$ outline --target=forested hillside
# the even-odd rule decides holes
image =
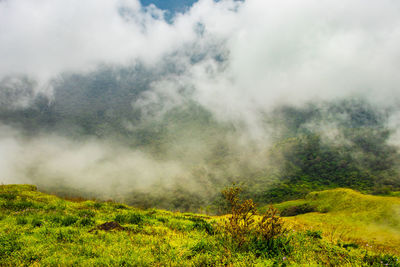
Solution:
[[[115,157],[114,165],[122,165],[123,179],[130,179],[123,191],[107,190],[107,197],[144,207],[157,207],[184,210],[215,209],[220,189],[234,182],[246,184],[245,194],[261,203],[269,203],[301,197],[311,191],[339,187],[347,187],[374,194],[386,194],[400,189],[400,180],[398,172],[399,155],[394,134],[396,129],[390,126],[389,120],[396,111],[395,107],[377,106],[362,98],[340,99],[333,101],[310,102],[302,106],[288,105],[279,105],[269,112],[262,114],[263,126],[255,130],[239,122],[223,120],[216,117],[211,110],[193,100],[193,93],[186,89],[179,92],[178,103],[169,103],[170,97],[155,93],[150,89],[158,74],[141,66],[129,68],[107,68],[85,75],[65,75],[56,82],[52,97],[34,93],[29,80],[20,81],[20,91],[11,93],[6,90],[12,81],[5,80],[1,83],[4,103],[1,107],[0,117],[3,124],[17,130],[22,144],[29,146],[37,139],[44,136],[58,136],[53,145],[71,140],[72,144],[89,142],[119,148],[109,151],[102,147],[89,154],[95,160],[84,163],[84,168],[100,169],[105,167],[100,163]],[[29,173],[29,179],[44,190],[65,195],[75,194],[101,198],[104,192],[98,192],[77,182],[69,181],[71,174],[63,171],[63,167],[55,174],[34,166],[23,166],[22,172]],[[159,167],[164,164],[161,173],[155,174],[141,168],[142,164]],[[110,172],[111,177],[96,177],[101,183],[112,184],[108,179],[117,179],[119,174]],[[145,163],[127,156],[138,151],[149,161]],[[18,101],[23,102],[25,97],[31,99],[29,104],[14,106]],[[159,98],[155,103],[146,101],[150,96]],[[127,154],[126,159],[119,159],[120,153]]]

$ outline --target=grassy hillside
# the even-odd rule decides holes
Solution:
[[[285,202],[276,205],[282,215],[291,216],[296,214],[300,215],[286,218],[292,223],[298,227],[321,229],[323,237],[333,242],[338,242],[342,241],[355,243],[367,249],[371,249],[375,251],[388,252],[394,253],[400,256],[400,198],[396,197],[388,197],[365,195],[350,189],[336,189],[317,192],[313,192],[307,195],[305,199]]]
[[[302,264],[315,265],[321,264],[362,266],[373,265],[377,266],[384,265],[398,266],[396,255],[400,254],[396,248],[399,226],[396,215],[392,212],[397,206],[400,200],[396,198],[381,198],[361,195],[350,190],[336,190],[310,194],[305,200],[283,203],[277,206],[282,210],[305,203],[314,205],[315,209],[325,213],[315,212],[285,219],[285,226],[288,230],[285,235],[264,244],[259,241],[251,241],[247,246],[239,246],[226,236],[224,229],[225,216],[217,217],[185,213],[175,213],[159,210],[142,210],[113,202],[102,202],[78,199],[70,201],[36,191],[36,187],[28,185],[2,185],[0,189],[0,265],[66,265],[89,266],[113,265],[136,266],[251,266],[296,265]],[[335,234],[335,239],[330,238],[328,229],[341,221],[360,229],[358,234],[367,233],[371,227],[378,227],[376,233],[380,234],[387,230],[386,241],[392,240],[392,246],[387,245],[386,249],[367,246],[357,240],[350,241],[351,234],[340,236]],[[369,232],[364,241],[373,244],[378,242],[373,232]],[[327,219],[334,220],[329,224],[324,224]]]

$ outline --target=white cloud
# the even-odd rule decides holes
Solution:
[[[93,70],[100,64],[129,64],[138,60],[152,68],[164,68],[171,60],[182,72],[159,77],[152,85],[151,91],[146,91],[133,105],[151,115],[153,105],[163,113],[166,107],[183,104],[178,91],[185,87],[193,89],[195,99],[214,112],[218,118],[243,124],[250,129],[253,137],[264,138],[262,144],[268,143],[258,114],[282,103],[301,104],[314,98],[325,99],[361,94],[379,102],[395,102],[400,96],[400,2],[391,0],[370,1],[360,0],[335,1],[331,0],[248,0],[244,2],[229,0],[200,0],[186,13],[177,15],[169,25],[162,17],[164,12],[153,6],[144,9],[137,0],[0,0],[0,80],[7,75],[23,74],[37,80],[40,86],[64,72],[85,72]],[[100,191],[128,189],[132,186],[145,186],[156,182],[159,177],[168,182],[190,176],[191,172],[183,162],[155,160],[146,153],[91,140],[81,143],[55,136],[36,137],[31,140],[22,140],[15,131],[0,126],[0,182],[31,182],[40,179],[67,180],[77,188],[82,187]],[[238,154],[242,154],[249,138],[246,131],[241,141],[235,137],[231,143],[238,143]],[[259,148],[260,154],[252,161],[265,163],[265,148]],[[194,54],[203,59],[192,64]],[[27,172],[36,167],[34,176]],[[222,57],[224,61],[217,61],[214,57]],[[395,119],[393,125],[399,125]]]
[[[198,86],[197,94],[201,102],[211,107],[223,117],[235,116],[240,112],[247,122],[252,118],[255,110],[267,110],[278,103],[302,103],[311,99],[329,99],[357,94],[365,95],[375,101],[378,97],[382,101],[395,101],[399,95],[400,78],[397,74],[400,64],[400,3],[393,1],[383,1],[372,3],[356,0],[342,2],[313,0],[297,1],[252,0],[246,2],[239,8],[237,13],[223,12],[219,13],[204,11],[212,15],[203,16],[203,23],[211,36],[220,36],[226,39],[225,47],[229,52],[229,66],[221,73],[208,75],[206,70],[210,69],[209,63],[204,63],[202,69],[198,65],[190,70],[193,76],[192,82]],[[202,1],[197,8],[201,6],[211,1]],[[219,9],[218,4],[212,8]],[[223,26],[215,28],[216,24]]]
[[[162,17],[162,11],[153,6],[144,9],[137,0],[88,0],[84,1],[42,0],[13,0],[0,2],[0,76],[16,73],[25,73],[43,82],[65,71],[81,72],[94,69],[99,63],[126,64],[139,60],[150,66],[158,66],[166,55],[178,52],[175,63],[186,71],[177,78],[166,77],[167,82],[159,82],[160,87],[168,84],[167,89],[171,92],[171,80],[176,80],[178,89],[184,84],[196,88],[195,94],[198,101],[214,110],[219,117],[229,119],[240,117],[251,124],[257,124],[257,118],[253,115],[260,109],[267,110],[278,102],[302,103],[313,98],[327,99],[355,94],[366,94],[381,101],[398,99],[400,56],[400,2],[389,0],[368,3],[361,0],[338,1],[324,0],[282,1],[270,0],[224,1],[200,0],[187,12],[176,16],[170,25]],[[190,56],[200,52],[210,55],[196,65],[190,64]],[[212,57],[222,52],[227,60],[222,67]]]
[[[90,0],[84,1],[42,0],[36,1],[14,0],[0,2],[0,56],[2,60],[0,64],[0,75],[6,75],[12,73],[26,73],[42,79],[47,79],[65,71],[79,72],[94,68],[98,63],[124,64],[138,58],[146,62],[153,62],[166,52],[175,49],[178,42],[185,42],[188,36],[178,33],[179,29],[175,28],[159,18],[161,11],[151,7],[144,11],[137,0],[116,0],[106,1]]]

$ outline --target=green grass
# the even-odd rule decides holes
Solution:
[[[345,266],[396,265],[398,252],[394,249],[386,251],[366,247],[361,243],[350,242],[347,238],[331,240],[328,235],[321,216],[338,216],[337,222],[345,217],[344,213],[359,212],[365,216],[346,218],[348,223],[358,222],[360,226],[377,225],[397,231],[397,217],[392,215],[390,219],[385,220],[398,198],[382,198],[380,211],[375,211],[375,198],[354,193],[359,199],[345,196],[353,191],[329,191],[309,195],[306,199],[280,204],[279,209],[309,202],[326,213],[305,214],[285,219],[292,230],[283,238],[269,243],[254,242],[243,248],[237,246],[225,237],[218,222],[225,220],[224,216],[218,217],[187,213],[175,213],[156,209],[144,210],[112,202],[81,201],[77,202],[69,201],[37,191],[34,186],[24,185],[2,185],[0,191],[0,266],[44,265],[49,266],[219,266],[330,265]],[[122,229],[101,230],[100,226],[107,222],[118,223]],[[365,199],[369,203],[361,203],[362,210],[351,206]],[[369,242],[373,243],[375,236],[369,235]]]
[[[301,229],[318,229],[322,231],[325,238],[332,242],[341,242],[354,243],[370,251],[400,255],[400,198],[396,197],[390,197],[365,195],[350,189],[336,189],[310,193],[304,199],[286,202],[275,205],[283,214],[291,208],[301,206],[306,204],[314,208],[315,212],[311,212],[287,218],[289,222]]]

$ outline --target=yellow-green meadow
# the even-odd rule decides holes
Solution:
[[[223,266],[325,265],[350,266],[398,266],[400,237],[400,229],[398,221],[400,199],[396,197],[380,197],[365,195],[346,189],[340,189],[311,193],[304,200],[292,201],[275,205],[283,214],[288,208],[307,204],[313,207],[315,211],[283,218],[284,225],[288,229],[283,236],[278,237],[267,245],[253,239],[245,245],[238,246],[232,238],[228,238],[222,226],[229,216],[212,216],[188,213],[183,213],[152,209],[144,210],[113,202],[103,202],[88,200],[70,201],[37,191],[36,186],[24,185],[2,185],[0,191],[0,265],[5,266],[73,266],[104,266],[108,265],[129,266]]]

